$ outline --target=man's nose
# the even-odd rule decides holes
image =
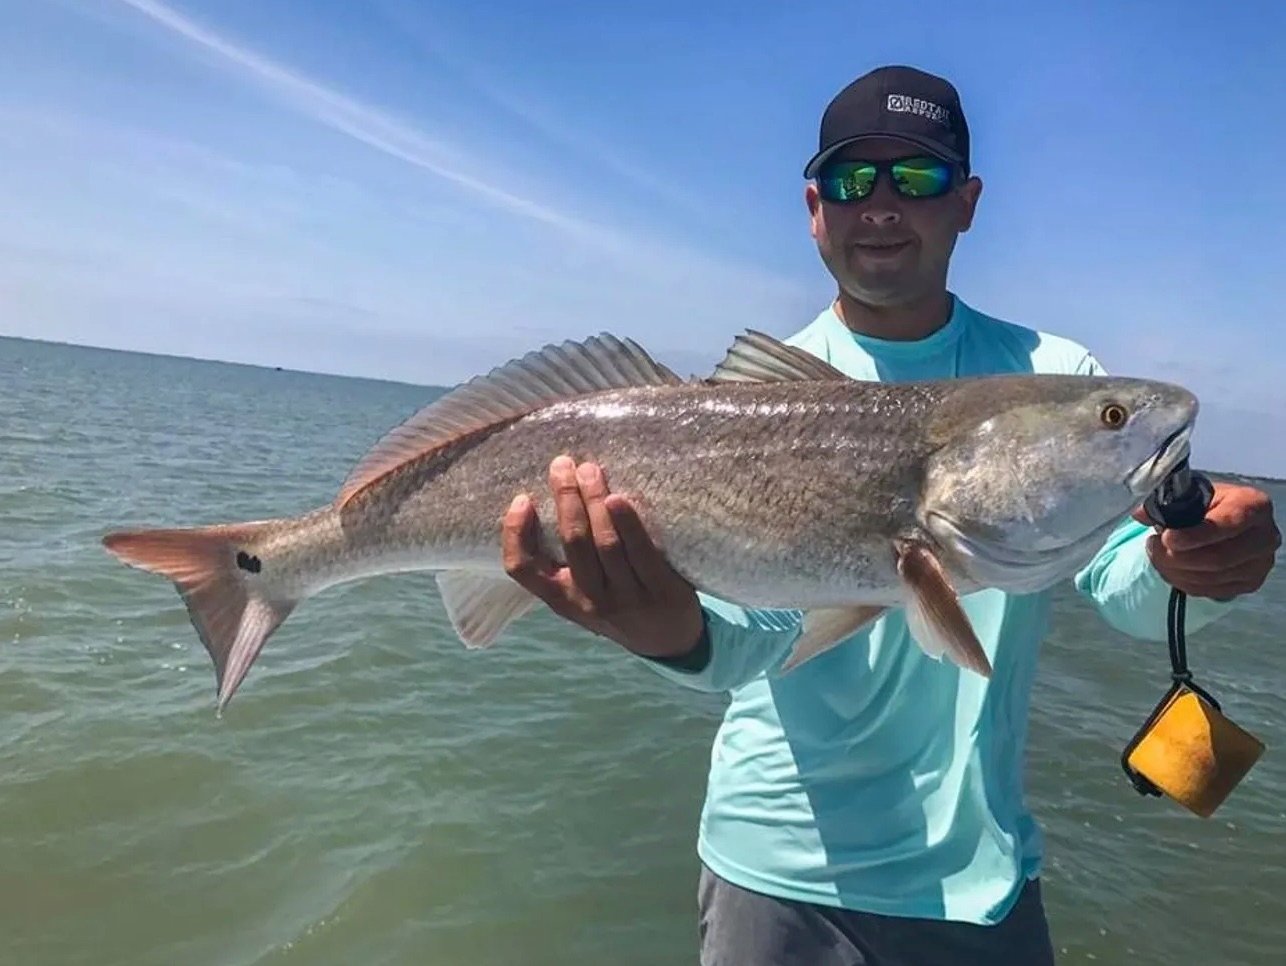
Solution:
[[[861,216],[863,222],[874,227],[888,227],[900,223],[900,212],[889,207],[874,205],[863,212]]]
[[[887,227],[899,224],[901,217],[895,194],[882,176],[878,181],[874,190],[863,207],[861,218],[865,224],[876,227]]]

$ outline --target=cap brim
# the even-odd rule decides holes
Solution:
[[[869,133],[853,136],[842,140],[817,153],[808,162],[803,173],[805,178],[813,178],[824,163],[837,152],[850,145],[864,140],[881,139],[890,139],[910,144],[928,151],[938,157],[954,163],[962,164],[966,162],[961,154],[948,148],[933,139],[898,133],[873,131]]]

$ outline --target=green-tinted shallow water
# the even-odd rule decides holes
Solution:
[[[677,690],[614,649],[544,614],[523,620],[524,641],[469,655],[451,634],[428,575],[387,578],[331,591],[300,609],[272,641],[223,720],[215,719],[210,664],[168,582],[120,566],[99,549],[99,534],[118,525],[213,522],[276,515],[326,501],[370,442],[431,395],[406,386],[0,340],[0,964],[330,965],[694,964],[695,831],[709,747],[723,701]],[[1118,768],[1118,753],[1167,684],[1164,649],[1114,635],[1074,596],[1064,592],[1034,699],[1029,787],[1050,841],[1045,886],[1060,962],[1275,964],[1286,943],[1286,577],[1276,575],[1264,593],[1191,643],[1193,665],[1235,718],[1270,744],[1268,753],[1215,818],[1203,822],[1167,802],[1137,797]]]

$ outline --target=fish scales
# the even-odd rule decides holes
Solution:
[[[897,387],[820,383],[804,385],[673,386],[615,392],[547,407],[468,444],[426,458],[423,465],[376,486],[348,518],[349,553],[378,566],[423,554],[443,565],[499,568],[499,518],[515,494],[546,492],[548,463],[560,453],[604,465],[612,489],[637,499],[644,518],[678,570],[709,587],[754,599],[753,588],[767,580],[778,587],[787,574],[799,573],[809,586],[819,579],[848,586],[845,572],[855,560],[869,564],[883,557],[880,581],[892,580],[891,556],[870,549],[912,525],[924,450],[922,424],[940,394]],[[538,501],[547,547],[558,558],[552,498]]]

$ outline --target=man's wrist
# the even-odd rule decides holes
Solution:
[[[701,630],[696,642],[692,647],[678,654],[665,656],[657,655],[644,655],[648,659],[674,669],[697,674],[708,666],[711,656],[711,645],[705,615],[703,610]]]

